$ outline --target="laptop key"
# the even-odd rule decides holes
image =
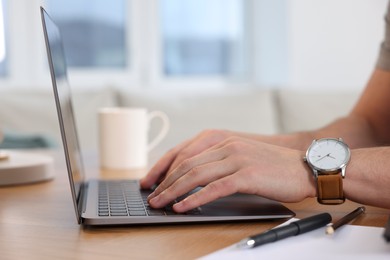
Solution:
[[[113,208],[115,209],[111,208],[110,207],[110,212],[127,212],[127,209],[125,208]]]
[[[110,213],[127,213],[127,210],[126,209],[116,210],[112,210],[111,208]]]
[[[144,207],[145,206],[144,203],[140,202],[128,202],[127,205],[130,206],[140,206]]]
[[[145,211],[144,207],[128,207],[128,210],[131,211]]]
[[[142,210],[129,210],[130,217],[131,216],[145,216],[147,215],[145,211],[144,210],[140,211]]]
[[[110,215],[113,216],[128,216],[127,212],[123,213],[122,212],[114,213],[112,211]]]
[[[126,202],[123,200],[110,200],[110,204],[123,204]]]
[[[160,210],[148,210],[147,212],[149,216],[160,216],[165,215],[165,212]]]
[[[110,205],[110,209],[126,209],[126,204],[121,204],[119,205]]]
[[[110,207],[113,208],[111,207],[118,208],[122,208],[126,207],[126,204],[124,203],[120,203],[122,204],[117,203],[111,204],[110,202]]]

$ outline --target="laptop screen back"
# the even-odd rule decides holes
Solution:
[[[220,199],[203,206],[201,215],[186,215],[176,216],[165,214],[158,216],[149,217],[151,213],[139,216],[130,214],[129,218],[112,215],[109,217],[101,217],[97,215],[95,199],[98,199],[98,182],[91,182],[88,191],[88,197],[92,199],[91,207],[85,206],[85,212],[82,219],[81,216],[84,192],[84,174],[80,150],[77,135],[70,88],[67,78],[67,72],[65,59],[60,32],[58,28],[42,7],[41,9],[42,20],[50,69],[54,94],[65,155],[73,199],[78,222],[92,225],[125,224],[166,223],[191,222],[204,221],[216,221],[262,219],[284,218],[293,216],[295,214],[279,203],[265,199],[255,195],[237,194]],[[137,185],[137,192],[139,192]]]
[[[70,88],[67,77],[67,69],[61,36],[59,29],[43,8],[41,6],[41,14],[48,58],[56,104],[59,122],[68,171],[71,185],[73,199],[78,219],[80,219],[80,193],[84,178],[84,174],[79,144],[78,140],[74,115]]]

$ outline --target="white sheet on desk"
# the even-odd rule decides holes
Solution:
[[[390,244],[387,244],[383,238],[384,228],[360,226],[347,225],[340,228],[332,235],[325,235],[325,228],[321,228],[301,235],[291,237],[272,243],[267,244],[251,249],[238,249],[233,245],[208,255],[201,258],[202,260],[225,259],[223,260],[236,259],[298,259],[302,260],[307,259],[325,260],[346,259],[374,259],[383,259],[390,260]]]

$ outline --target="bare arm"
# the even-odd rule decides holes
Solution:
[[[290,147],[298,149],[306,149],[310,140],[324,137],[342,137],[352,149],[351,163],[347,168],[347,175],[344,181],[344,190],[347,198],[360,203],[390,208],[390,147],[386,147],[390,142],[390,72],[378,69],[376,69],[373,73],[365,89],[356,105],[348,116],[340,119],[329,125],[316,131],[295,134],[283,138],[290,138]],[[276,142],[281,139],[276,138]]]
[[[258,140],[301,150],[306,150],[312,140],[325,137],[342,137],[351,148],[357,148],[388,145],[390,144],[390,72],[378,69],[376,69],[372,74],[370,79],[365,89],[357,103],[348,116],[338,119],[332,123],[320,129],[309,131],[284,135],[266,136],[261,136],[249,135],[247,136]]]
[[[165,178],[150,198],[151,205],[155,207],[161,207],[178,197],[198,186],[206,186],[202,191],[194,194],[174,206],[175,210],[182,212],[216,199],[237,192],[251,193],[286,202],[299,201],[307,197],[315,197],[315,185],[310,170],[302,161],[303,154],[313,139],[324,137],[342,137],[352,149],[352,157],[351,162],[347,169],[347,176],[344,181],[344,191],[348,199],[361,203],[390,208],[390,177],[388,173],[390,168],[390,147],[382,147],[390,142],[390,82],[390,72],[379,70],[375,70],[360,99],[349,115],[336,121],[325,127],[317,130],[285,135],[265,136],[217,130],[206,130],[196,137],[174,148],[159,160],[146,177],[141,180],[141,185],[146,188]],[[280,167],[280,161],[283,161],[283,168]],[[285,183],[286,179],[293,180]]]
[[[349,116],[337,120],[331,124],[315,131],[310,131],[281,135],[269,135],[271,136],[235,132],[223,130],[205,130],[193,138],[176,146],[163,156],[150,171],[146,177],[141,180],[141,184],[143,188],[149,188],[162,179],[185,160],[194,156],[206,150],[222,141],[234,136],[246,138],[262,142],[305,151],[313,139],[317,139],[323,137],[342,137],[351,148],[377,146],[380,141],[375,138],[375,131],[388,123],[378,120],[371,119],[371,114],[375,114],[365,110],[367,103],[380,104],[370,100],[375,98],[376,89],[385,88],[381,84],[386,78],[390,82],[390,73],[376,70],[367,86],[367,90],[363,94],[360,100]],[[385,114],[387,103],[385,99],[380,105]],[[387,87],[388,91],[390,91],[390,87]]]
[[[344,190],[346,195],[349,199],[360,203],[390,208],[390,147],[386,147],[390,142],[390,72],[378,69],[376,69],[373,73],[366,87],[359,100],[348,116],[337,120],[331,124],[321,129],[310,132],[305,132],[284,137],[290,140],[289,146],[293,148],[306,150],[311,140],[323,137],[342,137],[352,149],[351,162],[347,168],[347,175],[344,181]],[[276,142],[283,140],[274,137]]]
[[[390,141],[390,71],[386,71],[378,69],[374,71],[368,84],[360,99],[352,111],[351,115],[362,119],[365,121],[362,125],[366,131],[364,136],[369,140],[370,140],[372,145],[388,145]]]
[[[352,143],[353,147],[382,146],[378,147],[352,150],[352,157],[350,165],[348,167],[348,175],[345,179],[344,184],[345,195],[350,199],[361,203],[390,208],[390,176],[389,172],[390,166],[390,147],[386,147],[390,142],[390,72],[377,69],[374,72],[363,94],[351,113],[350,118],[358,118],[363,133],[348,136],[350,142]]]

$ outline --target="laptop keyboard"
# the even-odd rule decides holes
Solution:
[[[152,191],[144,190],[140,190],[138,182],[139,181],[133,180],[122,181],[105,181],[99,182],[98,207],[98,215],[103,217],[114,216],[154,216],[175,215],[179,215],[172,210],[171,206],[168,206],[162,209],[155,209],[150,207],[147,201],[147,197]],[[184,214],[187,215],[200,215],[200,209],[195,209]]]

